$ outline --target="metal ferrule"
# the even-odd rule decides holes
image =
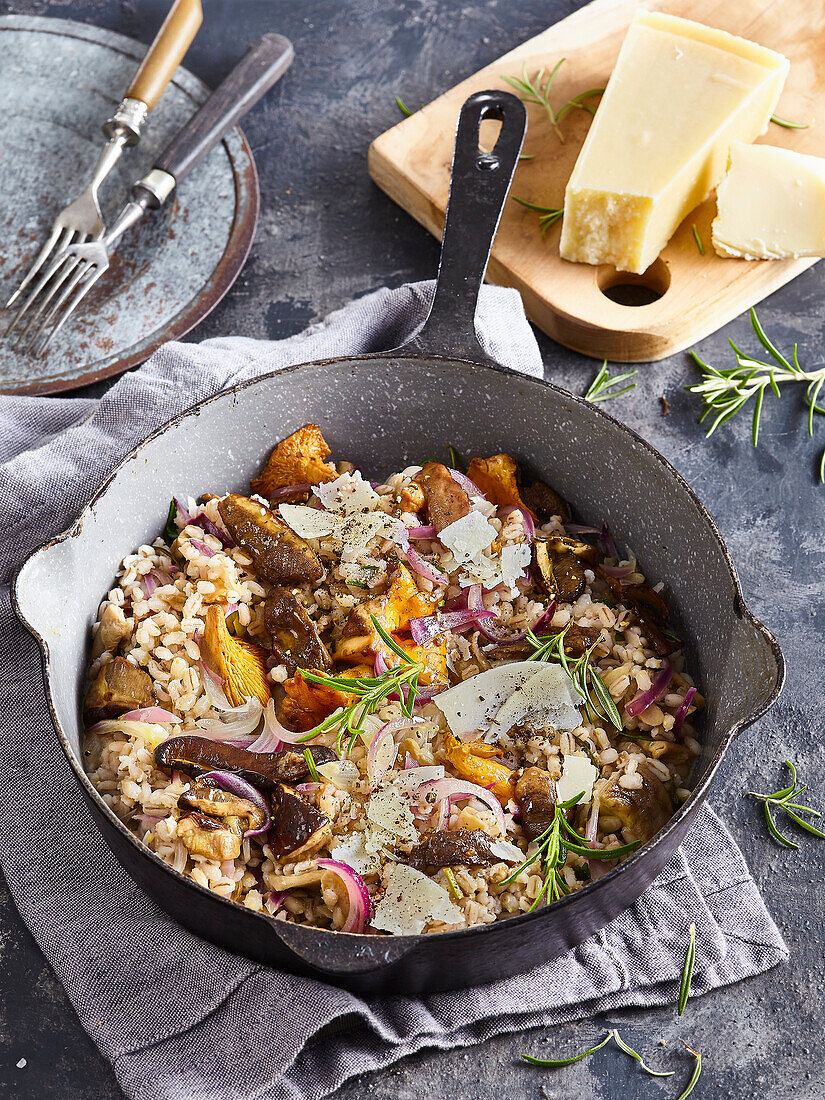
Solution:
[[[141,101],[131,97],[127,97],[122,100],[113,116],[106,121],[103,126],[104,135],[111,140],[120,139],[124,145],[130,146],[138,143],[140,139],[142,128],[148,113],[148,107]]]
[[[140,180],[133,186],[132,191],[133,198],[138,199],[141,193],[148,193],[154,201],[151,205],[158,207],[163,205],[176,186],[175,177],[163,170],[154,167]]]

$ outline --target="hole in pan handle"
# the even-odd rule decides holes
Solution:
[[[470,360],[481,363],[491,362],[477,339],[474,320],[479,291],[484,278],[490,252],[526,133],[527,117],[524,105],[515,95],[501,91],[481,91],[470,96],[462,106],[458,121],[448,200],[435,296],[428,316],[420,330],[402,346],[404,352]],[[498,119],[502,124],[493,150],[485,151],[479,147],[479,128],[484,118]]]

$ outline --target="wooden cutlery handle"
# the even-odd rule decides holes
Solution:
[[[279,34],[266,34],[252,47],[200,109],[175,136],[155,163],[155,168],[167,173],[178,182],[202,160],[213,147],[289,68],[294,56],[294,50],[289,40]]]
[[[201,0],[175,0],[171,8],[126,92],[126,97],[141,100],[150,112],[156,105],[189,47],[203,21]]]

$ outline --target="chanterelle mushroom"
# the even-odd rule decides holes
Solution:
[[[224,691],[231,705],[240,706],[249,698],[256,698],[265,706],[271,696],[266,676],[266,661],[265,652],[261,647],[231,635],[226,626],[224,605],[213,605],[208,609],[201,641],[201,654],[207,666],[224,681]]]
[[[84,705],[84,721],[88,726],[105,719],[117,717],[129,711],[156,705],[157,701],[151,676],[122,657],[116,657],[102,667],[87,694]]]
[[[295,594],[285,587],[274,587],[268,596],[265,607],[265,624],[271,636],[273,654],[287,669],[290,675],[294,675],[298,668],[329,672],[332,668],[332,658],[320,637],[316,626]]]
[[[231,494],[219,503],[218,510],[223,521],[238,545],[252,556],[258,574],[270,582],[277,584],[288,583],[317,582],[324,577],[324,569],[319,558],[306,542],[297,535],[271,510],[258,502],[236,494]]]
[[[195,811],[177,821],[177,835],[190,853],[218,861],[238,858],[241,852],[242,840],[242,828],[238,819],[231,819],[227,822],[219,822],[201,812]]]

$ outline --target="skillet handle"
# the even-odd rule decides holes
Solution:
[[[463,105],[458,120],[449,194],[435,295],[428,317],[419,331],[403,345],[403,351],[487,363],[491,362],[478,341],[474,322],[479,291],[484,278],[491,249],[525,136],[528,119],[524,105],[515,95],[501,91],[484,91],[473,94]],[[487,153],[479,148],[479,126],[484,117],[501,120],[501,128],[494,148]]]

